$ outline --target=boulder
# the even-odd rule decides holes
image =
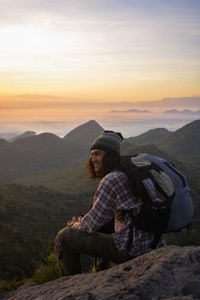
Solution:
[[[166,299],[177,300],[181,299],[183,300],[200,299],[200,247],[190,246],[186,247],[170,246],[154,250],[122,264],[116,266],[107,270],[96,273],[88,273],[65,277],[40,285],[33,283],[28,283],[9,293],[2,298],[4,300],[66,300],[70,299],[83,300],[114,300],[122,299],[131,300]]]

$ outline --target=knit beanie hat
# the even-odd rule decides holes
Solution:
[[[91,150],[96,149],[100,149],[107,152],[111,152],[111,153],[120,155],[120,143],[122,142],[123,138],[123,136],[118,132],[110,131],[106,130],[108,131],[103,131],[100,135],[93,143],[91,147]]]

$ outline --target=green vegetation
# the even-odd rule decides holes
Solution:
[[[37,267],[31,280],[37,283],[41,284],[55,279],[60,277],[61,276],[58,264],[57,258],[55,254],[56,253],[51,253],[47,258],[45,262]]]
[[[86,194],[76,195],[60,193],[51,191],[43,187],[27,187],[12,184],[14,185],[4,185],[0,187],[0,199],[1,197],[0,207],[0,278],[9,280],[15,278],[19,280],[32,276],[36,268],[46,260],[46,257],[53,251],[54,238],[59,229],[65,226],[65,222],[75,216],[82,214],[87,210],[91,203],[91,195]]]
[[[85,160],[83,164],[82,159],[78,166],[68,167],[64,167],[60,170],[43,173],[36,176],[29,176],[21,179],[15,180],[15,183],[20,184],[27,186],[36,186],[40,185],[44,186],[49,189],[54,191],[68,193],[73,194],[73,196],[78,195],[87,194],[91,196],[97,185],[97,182],[91,180],[86,177]]]

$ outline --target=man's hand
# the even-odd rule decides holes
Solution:
[[[72,219],[72,220],[67,222],[67,226],[68,224],[69,226],[73,224],[78,221],[76,217],[74,215]]]

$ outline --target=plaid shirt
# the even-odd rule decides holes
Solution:
[[[127,176],[123,173],[119,171],[113,171],[105,176],[101,181],[94,196],[93,206],[87,214],[82,217],[79,217],[79,221],[73,224],[73,228],[75,228],[89,232],[89,233],[96,232],[115,217],[115,231],[112,235],[116,245],[119,251],[128,252],[129,257],[135,257],[148,251],[152,250],[151,245],[154,238],[154,234],[142,231],[132,225],[132,219],[130,215],[130,210],[135,216],[140,211],[141,205],[141,201],[137,200],[131,192],[128,186]],[[133,227],[132,245],[129,246],[130,233],[131,227]],[[164,246],[166,240],[162,237],[157,247]]]

